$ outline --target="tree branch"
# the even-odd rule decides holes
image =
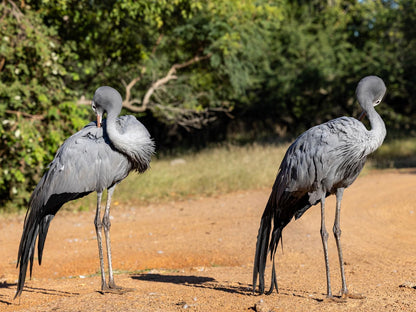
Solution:
[[[2,71],[5,63],[5,59],[6,61],[5,57],[1,56],[0,59],[0,73]]]
[[[150,100],[156,91],[168,83],[169,81],[177,79],[176,72],[178,70],[192,65],[203,60],[210,58],[212,55],[211,53],[204,56],[200,56],[196,55],[191,59],[183,63],[179,63],[172,65],[167,74],[163,77],[159,79],[152,83],[152,84],[145,94],[142,101],[138,99],[131,99],[131,90],[137,82],[141,80],[143,76],[146,71],[146,67],[141,67],[141,72],[140,76],[134,78],[127,84],[123,81],[126,91],[125,98],[123,101],[123,107],[133,112],[143,112],[150,108]],[[77,104],[83,105],[91,103],[91,100],[86,100],[83,95],[77,102]],[[163,35],[160,35],[157,41],[156,46],[158,45]],[[176,106],[174,110],[178,113],[178,109]],[[183,112],[187,111],[192,112],[189,110],[183,109]],[[196,113],[196,110],[191,113]],[[165,107],[164,105],[159,108]],[[133,105],[135,104],[141,104],[139,105]],[[172,106],[170,110],[173,110]]]
[[[163,38],[164,34],[160,34],[157,39],[155,44],[152,49],[152,53],[150,54],[154,55],[158,46],[159,46],[161,41]]]
[[[5,110],[6,113],[16,115],[17,115],[19,119],[20,116],[23,116],[30,119],[37,120],[42,120],[46,117],[42,115],[33,115],[25,112],[10,110]]]
[[[147,110],[147,107],[143,106],[144,105],[138,106],[132,104],[141,104],[141,101],[137,99],[134,99],[128,102],[123,101],[123,107],[133,112],[143,112]]]
[[[144,96],[142,105],[145,107],[148,107],[150,100],[150,99],[154,92],[162,86],[169,82],[171,80],[177,79],[177,76],[175,75],[177,70],[180,69],[187,67],[193,64],[209,58],[213,55],[210,53],[206,55],[201,57],[197,55],[191,59],[186,62],[178,64],[174,64],[170,69],[165,77],[161,78],[154,82]]]
[[[170,105],[154,104],[160,111],[165,119],[183,127],[185,130],[190,131],[191,128],[200,129],[217,119],[217,113],[222,112],[229,116],[233,117],[230,113],[230,109],[224,108],[206,108],[202,110],[188,109]]]
[[[18,7],[13,1],[9,0],[7,1],[12,7],[11,13],[16,19],[20,24],[21,21],[21,17],[24,16],[24,15]],[[4,7],[4,0],[2,4]]]

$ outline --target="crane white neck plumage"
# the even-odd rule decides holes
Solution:
[[[148,168],[151,157],[154,152],[154,143],[145,127],[133,116],[125,116],[117,118],[121,111],[122,105],[122,98],[119,92],[112,87],[102,86],[97,89],[94,95],[92,103],[92,107],[97,115],[97,127],[99,125],[104,113],[107,112],[107,117],[105,130],[111,142],[116,149],[129,157],[133,162],[133,167],[138,169],[141,173]]]

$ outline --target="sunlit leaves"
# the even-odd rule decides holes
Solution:
[[[279,0],[103,0],[37,0],[15,1],[2,1],[0,16],[0,137],[0,162],[5,171],[0,176],[0,192],[3,199],[16,198],[31,187],[64,138],[84,126],[92,116],[90,107],[75,105],[76,97],[90,99],[98,85],[111,85],[125,95],[126,85],[137,78],[130,97],[140,103],[153,83],[166,76],[174,64],[182,64],[198,56],[204,59],[176,71],[174,77],[151,94],[149,109],[135,116],[149,117],[156,131],[162,125],[166,131],[156,138],[162,142],[170,135],[179,137],[180,121],[198,115],[210,120],[213,115],[203,113],[232,110],[235,122],[247,123],[254,139],[257,128],[268,127],[271,132],[281,129],[294,135],[313,125],[341,115],[357,116],[359,108],[353,95],[358,80],[369,73],[381,76],[387,84],[386,104],[379,107],[391,135],[392,130],[415,131],[416,40],[414,27],[408,27],[416,23],[415,0],[388,1],[384,0],[297,1]]]

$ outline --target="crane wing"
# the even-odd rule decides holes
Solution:
[[[296,213],[296,218],[300,217],[309,207],[318,203],[323,195],[327,196],[340,187],[347,187],[356,179],[364,165],[367,156],[365,143],[367,131],[362,123],[353,118],[341,117],[311,128],[296,139],[289,148],[280,166],[275,185],[279,210],[289,209],[287,217]]]
[[[37,185],[29,201],[29,207],[25,218],[22,236],[19,247],[17,264],[20,268],[17,296],[21,293],[25,280],[27,268],[30,261],[30,276],[32,273],[35,245],[38,235],[38,260],[41,265],[44,245],[50,222],[64,203],[84,196],[94,191],[101,191],[117,183],[127,176],[130,170],[130,165],[126,157],[115,150],[103,132],[103,128],[97,128],[95,123],[91,123],[84,128],[67,139],[58,150],[53,161],[49,165],[47,170]]]

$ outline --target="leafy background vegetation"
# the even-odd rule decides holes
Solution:
[[[57,0],[19,1],[1,0],[0,15],[0,164],[0,203],[3,208],[8,202],[18,207],[26,204],[29,194],[65,138],[84,126],[93,116],[88,104],[96,88],[101,85],[111,85],[118,89],[124,98],[124,113],[134,114],[144,123],[155,138],[160,156],[172,154],[172,150],[201,148],[212,142],[278,142],[290,139],[311,126],[341,115],[358,116],[359,108],[354,98],[356,83],[365,75],[374,74],[383,78],[389,88],[384,104],[378,109],[386,122],[390,144],[376,156],[377,166],[395,166],[407,164],[406,160],[415,148],[412,138],[415,134],[416,32],[413,27],[416,17],[416,0],[388,1],[320,0],[306,1],[268,0],[162,0],[158,1],[138,0]],[[263,155],[264,149],[255,149],[252,160],[248,160],[247,166],[233,171],[234,175],[244,175],[246,171],[262,171],[259,164],[272,167],[274,176],[280,159],[274,165],[262,163],[254,154]],[[162,174],[157,182],[148,177],[148,185],[173,184],[165,174],[170,163],[157,160],[153,174]],[[223,188],[242,180],[258,181],[245,176],[233,181],[217,176],[211,177],[208,164],[203,171],[207,181],[214,181]],[[211,189],[196,178],[190,184],[199,185],[210,195]],[[224,162],[215,158],[220,152],[215,149],[206,153],[218,161],[211,166]],[[174,182],[179,185],[181,181],[177,172]],[[389,160],[393,152],[400,161]],[[233,167],[230,153],[226,163]],[[187,193],[179,186],[177,193]]]

